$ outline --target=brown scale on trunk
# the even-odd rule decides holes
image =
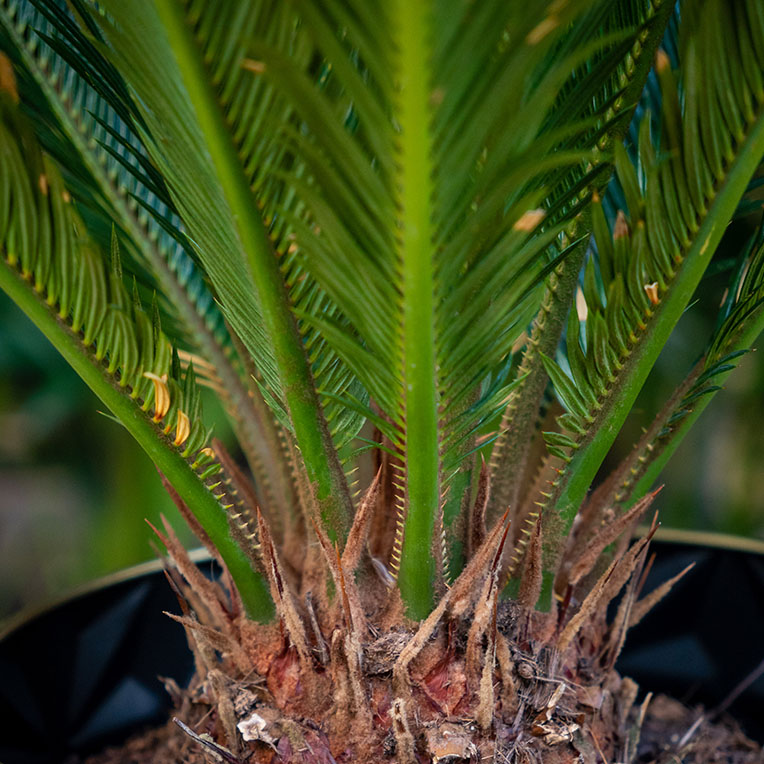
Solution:
[[[156,533],[168,555],[167,576],[179,600],[181,614],[171,616],[183,626],[195,657],[196,675],[187,691],[168,684],[177,705],[177,724],[164,749],[174,762],[222,761],[231,764],[454,764],[493,761],[503,764],[596,764],[634,761],[641,726],[651,719],[647,705],[636,706],[638,688],[632,680],[620,677],[613,668],[629,628],[642,618],[688,570],[649,593],[642,594],[655,518],[649,535],[630,545],[623,538],[651,504],[652,494],[607,525],[599,512],[595,523],[577,529],[554,570],[555,594],[548,612],[533,610],[542,585],[544,518],[537,514],[531,524],[529,507],[510,518],[509,511],[487,531],[484,524],[489,485],[482,474],[475,497],[467,564],[424,621],[409,621],[391,573],[377,556],[393,542],[394,478],[390,464],[381,464],[359,505],[343,551],[327,537],[306,498],[302,555],[290,554],[289,564],[245,486],[232,480],[254,538],[259,567],[268,581],[279,620],[263,626],[247,620],[228,575],[213,584],[201,575],[168,525]],[[515,601],[500,598],[510,560],[519,584]],[[607,621],[608,604],[622,595],[614,619]],[[743,751],[739,762],[758,761]],[[597,564],[608,547],[608,565]],[[178,735],[184,737],[179,757]]]
[[[332,581],[331,590],[300,592],[306,582],[298,580],[293,591],[265,520],[255,507],[261,569],[265,572],[278,612],[278,622],[262,626],[245,620],[237,597],[220,584],[200,583],[195,568],[169,528],[159,536],[169,555],[168,571],[182,607],[177,620],[184,626],[196,656],[197,674],[187,692],[176,691],[180,704],[177,714],[187,738],[188,762],[201,752],[208,760],[271,764],[379,764],[455,764],[485,760],[512,763],[568,764],[627,761],[645,711],[635,707],[636,684],[612,670],[627,629],[669,590],[666,586],[644,596],[640,595],[651,534],[629,547],[621,544],[606,570],[587,585],[583,583],[596,549],[615,540],[629,516],[615,530],[594,532],[560,561],[563,590],[548,613],[533,611],[541,579],[541,523],[536,523],[523,558],[518,602],[499,598],[511,534],[508,513],[487,532],[472,535],[476,546],[467,565],[427,619],[417,624],[405,618],[398,593],[371,563],[369,532],[381,526],[374,517],[385,489],[385,471],[382,467],[361,502],[343,554],[313,522],[305,522],[315,540],[316,554],[304,559],[314,569],[320,559],[324,572],[295,570],[315,581]],[[625,591],[613,623],[606,621],[607,604]]]

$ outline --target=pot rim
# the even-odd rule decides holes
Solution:
[[[68,602],[73,601],[102,589],[161,571],[165,566],[165,559],[155,559],[136,564],[116,571],[78,585],[67,591],[44,600],[40,603],[26,606],[17,612],[0,620],[0,641],[4,640],[15,631],[36,618]],[[214,559],[204,547],[199,547],[188,552],[190,559],[196,564],[210,561]]]
[[[0,621],[0,642],[28,622],[66,603],[88,595],[92,592],[160,571],[165,567],[165,560],[157,559],[143,562],[114,572],[79,585],[66,592],[55,596],[40,603],[28,606]],[[655,536],[656,541],[692,546],[699,546],[764,555],[764,540],[717,532],[659,527]],[[204,546],[189,551],[190,559],[196,563],[206,562],[213,559]],[[638,526],[634,537],[641,537],[648,532],[649,526]]]
[[[764,555],[764,540],[719,532],[659,527],[654,538],[661,542],[680,544],[690,546],[699,546]],[[638,526],[635,537],[644,536],[649,530],[649,526]]]

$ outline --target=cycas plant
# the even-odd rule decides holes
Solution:
[[[169,529],[158,533],[169,554],[209,708],[192,740],[231,762],[273,755],[291,761],[329,761],[329,751],[360,761],[451,761],[478,755],[504,761],[632,761],[642,713],[630,713],[636,691],[612,670],[627,631],[665,591],[639,596],[650,534],[630,547],[628,538],[651,502],[654,477],[763,325],[764,249],[761,228],[737,257],[716,329],[698,362],[621,466],[589,491],[652,366],[691,300],[732,217],[757,206],[745,195],[764,153],[764,7],[759,0],[687,0],[679,7],[654,0],[520,2],[295,0],[98,0],[1,0],[0,242],[2,286],[31,317],[152,458],[189,523],[228,572],[227,588],[217,588],[198,575]],[[201,412],[199,384],[213,388],[230,414],[248,469],[211,440]],[[605,610],[624,591],[613,619]]]

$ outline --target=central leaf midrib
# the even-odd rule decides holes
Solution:
[[[399,212],[398,252],[400,273],[402,417],[405,421],[406,485],[407,510],[399,580],[401,593],[411,615],[418,618],[426,616],[433,604],[434,561],[431,552],[434,521],[439,502],[438,404],[435,365],[434,289],[435,270],[432,254],[432,146],[430,92],[430,3],[396,0],[394,18],[397,54],[396,69],[398,80],[395,118],[399,126],[397,183]]]

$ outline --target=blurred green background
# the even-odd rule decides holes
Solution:
[[[28,605],[37,604],[68,591],[86,581],[130,565],[157,557],[152,547],[152,532],[143,518],[157,524],[162,512],[187,543],[196,544],[163,487],[154,466],[119,423],[103,413],[104,407],[43,336],[6,295],[0,292],[0,519],[0,618]],[[203,388],[205,421],[213,425],[215,434],[230,444],[231,433],[214,398]]]
[[[180,532],[184,524],[163,489],[153,465],[117,422],[99,412],[103,407],[26,317],[0,292],[0,590],[0,618],[31,603],[39,603],[72,589],[79,583],[155,556],[151,543],[152,534],[143,518],[156,522],[163,512]],[[719,531],[764,539],[764,407],[764,352],[748,353],[676,454],[662,477],[666,487],[656,503],[664,526]],[[726,278],[724,274],[706,280],[697,305],[685,314],[646,387],[616,449],[624,454],[700,353],[709,334]],[[205,398],[205,420],[214,425],[216,435],[231,443],[230,433],[213,398]],[[730,233],[718,257],[737,250],[742,237],[752,229],[750,219]]]

